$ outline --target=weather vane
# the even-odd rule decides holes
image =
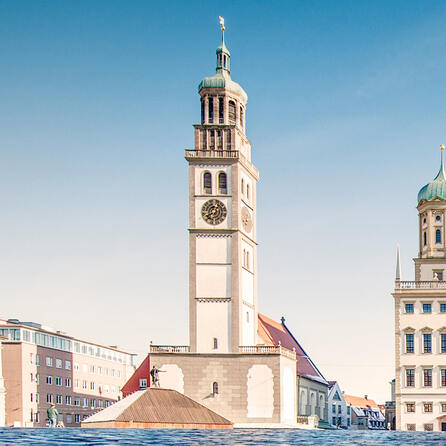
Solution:
[[[224,44],[224,33],[225,29],[224,18],[221,16],[219,16],[219,20],[220,26],[222,33],[222,41]]]

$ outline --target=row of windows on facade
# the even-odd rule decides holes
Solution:
[[[62,386],[64,382],[65,387],[71,388],[72,383],[71,378],[65,378],[57,376],[53,378],[54,377],[50,375],[46,375],[46,385],[53,385],[53,381],[56,386]],[[87,380],[74,379],[74,388],[89,389],[93,391],[96,390],[96,383],[93,381],[88,382]],[[115,393],[116,391],[116,386],[112,385],[104,384],[98,384],[97,389],[99,393],[105,392],[106,393],[110,392]],[[31,382],[35,380],[36,384],[40,384],[40,378],[37,373],[35,377],[31,373]]]
[[[97,366],[93,365],[82,364],[82,371],[85,372],[96,373],[100,375],[104,374],[106,376],[116,377],[120,378],[121,374],[120,370],[110,369],[106,367]],[[53,367],[54,363],[56,368],[63,369],[63,360],[59,358],[55,358],[55,362],[52,357],[47,356],[45,363],[47,367]],[[40,359],[39,355],[35,355],[35,357],[30,353],[30,363],[34,363],[38,366],[40,366]],[[71,360],[65,360],[65,370],[71,370]],[[74,363],[73,367],[75,371],[79,371],[80,367],[79,363]]]
[[[74,419],[74,423],[79,424],[81,421],[81,415],[79,414],[67,414],[59,413],[58,418],[57,416],[58,421],[65,421],[66,424],[70,424],[73,423],[73,419]],[[40,421],[40,412],[34,412],[32,408],[30,414],[30,421],[32,422],[39,423]],[[86,418],[90,415],[86,414],[82,416],[82,420],[86,419]]]
[[[212,174],[208,171],[203,172],[203,192],[206,194],[213,194],[212,179]],[[227,175],[223,172],[219,172],[217,175],[218,182],[217,180],[218,194],[227,194]]]
[[[423,425],[423,430],[426,431],[433,431],[433,425],[432,423],[428,423]],[[416,424],[407,424],[406,427],[407,431],[416,431]]]
[[[435,219],[436,223],[441,223],[441,217],[440,215],[436,215]],[[423,225],[427,224],[427,222],[426,218],[423,218]]]
[[[433,402],[423,402],[421,405],[422,412],[425,413],[432,413],[433,411],[434,406]],[[409,402],[405,403],[406,413],[416,413],[416,403],[414,402]],[[442,402],[438,404],[438,407],[442,413],[446,413],[446,402]]]
[[[215,123],[224,124],[225,122],[224,118],[225,106],[225,102],[223,97],[218,97],[220,98],[215,98],[217,102],[218,106],[218,116],[215,116]],[[236,124],[237,120],[236,111],[236,105],[234,101],[230,100],[228,103],[228,123],[232,125]],[[207,123],[214,123],[214,116],[215,112],[214,107],[214,98],[208,96]],[[206,100],[202,99],[201,104],[201,123],[204,124],[206,115],[205,105],[205,101]],[[240,106],[239,113],[239,123],[241,128],[244,129],[244,110],[242,106]]]
[[[405,353],[415,353],[415,333],[405,333]],[[432,353],[432,333],[423,333],[422,336],[423,341],[422,344],[422,353]],[[440,349],[439,353],[446,353],[446,333],[440,333],[440,346],[439,344]]]
[[[15,328],[0,328],[0,335],[7,337],[10,341],[22,341],[33,343],[37,345],[70,352],[80,353],[112,361],[128,364],[132,364],[131,356],[129,355],[118,353],[108,349],[96,346],[93,346],[79,342],[72,342],[72,341],[59,336],[46,334],[25,329]]]
[[[336,405],[336,403],[333,403],[332,408],[332,412],[333,414],[338,413],[338,414],[342,413],[342,406],[340,405]],[[351,409],[350,406],[348,406],[346,407],[347,411],[347,415],[351,415],[350,414]]]
[[[432,304],[428,303],[423,303],[421,307],[423,313],[432,313]],[[405,306],[405,313],[414,313],[415,308],[413,303],[406,303]],[[439,309],[441,313],[446,313],[446,303],[440,303],[438,309]]]
[[[433,372],[432,368],[424,368],[423,371],[423,387],[433,387]],[[415,369],[411,368],[406,368],[406,387],[415,387],[416,383],[415,378]],[[440,374],[440,383],[441,387],[446,387],[446,369],[441,369]]]
[[[435,243],[437,244],[441,244],[442,242],[442,234],[440,229],[436,229],[435,234]],[[425,230],[423,233],[423,245],[426,246],[427,244],[427,233]]]
[[[201,150],[223,150],[224,146],[226,151],[232,151],[232,137],[231,130],[220,130],[211,129],[207,130],[201,130]]]
[[[70,395],[66,395],[64,400],[63,395],[56,395],[49,393],[46,396],[46,403],[54,403],[60,405],[72,405],[78,407],[88,408],[89,407],[93,409],[96,408],[105,408],[109,407],[112,401],[93,398],[74,398]],[[35,395],[38,397],[38,394]],[[36,401],[37,403],[40,401]]]
[[[337,417],[333,416],[332,419],[332,424],[335,426],[343,426],[344,424],[342,420],[342,417]],[[346,425],[349,426],[350,426],[350,418],[347,418],[347,422]]]

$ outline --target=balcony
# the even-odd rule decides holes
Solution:
[[[150,344],[150,353],[189,353],[190,351],[190,347],[188,346],[184,346],[162,345],[154,345]]]
[[[395,281],[395,289],[397,290],[424,289],[446,289],[446,281],[441,281],[438,280],[434,281]]]
[[[208,150],[193,150],[185,149],[185,159],[196,158],[232,158],[234,159],[245,158],[239,151],[231,150],[216,149]]]

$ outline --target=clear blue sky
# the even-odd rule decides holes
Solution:
[[[253,161],[262,175],[258,190],[259,290],[260,311],[276,319],[284,315],[289,326],[328,379],[337,379],[347,393],[366,394],[382,402],[390,396],[388,382],[393,376],[393,285],[396,242],[401,244],[404,279],[413,278],[412,258],[417,255],[416,193],[439,170],[439,144],[445,143],[446,3],[439,1],[246,1],[242,2],[182,1],[0,1],[0,205],[0,280],[1,316],[38,321],[82,337],[145,353],[149,342],[187,344],[187,167],[182,150],[193,145],[193,123],[199,122],[198,82],[215,70],[215,49],[219,43],[218,15],[224,16],[227,24],[226,42],[231,52],[232,77],[248,92],[247,133],[253,144]]]

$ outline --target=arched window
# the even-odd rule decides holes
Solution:
[[[208,98],[208,121],[209,123],[213,123],[214,107],[213,98]]]
[[[423,234],[423,245],[426,246],[427,244],[427,235],[425,231]]]
[[[244,113],[243,108],[244,107],[240,106],[240,118],[239,116],[240,122],[240,126],[243,130],[244,126]]]
[[[246,190],[246,194],[248,201],[250,198],[250,186],[251,185],[247,184]]]
[[[215,130],[211,130],[209,131],[210,137],[210,148],[211,150],[215,149]]]
[[[220,97],[219,100],[219,123],[224,123],[224,98]]]
[[[221,130],[217,130],[217,148],[220,150],[222,150],[223,146],[222,136],[222,132]]]
[[[236,122],[236,106],[234,101],[229,101],[228,115],[229,123],[230,124],[235,124]]]
[[[231,130],[227,130],[226,135],[226,148],[227,150],[231,150]]]
[[[226,173],[222,172],[220,172],[218,177],[218,181],[219,193],[222,194],[227,194],[227,178]]]
[[[201,130],[201,136],[202,150],[206,150],[206,132],[205,130]]]
[[[244,194],[244,180],[242,177],[241,184],[241,192],[243,196]]]
[[[218,340],[217,338],[213,338],[213,349],[218,349]]]
[[[205,172],[203,175],[203,184],[204,192],[207,194],[212,194],[212,177],[210,172]]]
[[[213,395],[217,395],[219,393],[218,388],[218,384],[217,382],[213,382],[212,387],[212,393]]]
[[[436,243],[441,243],[441,231],[442,230],[438,229],[436,231]]]

